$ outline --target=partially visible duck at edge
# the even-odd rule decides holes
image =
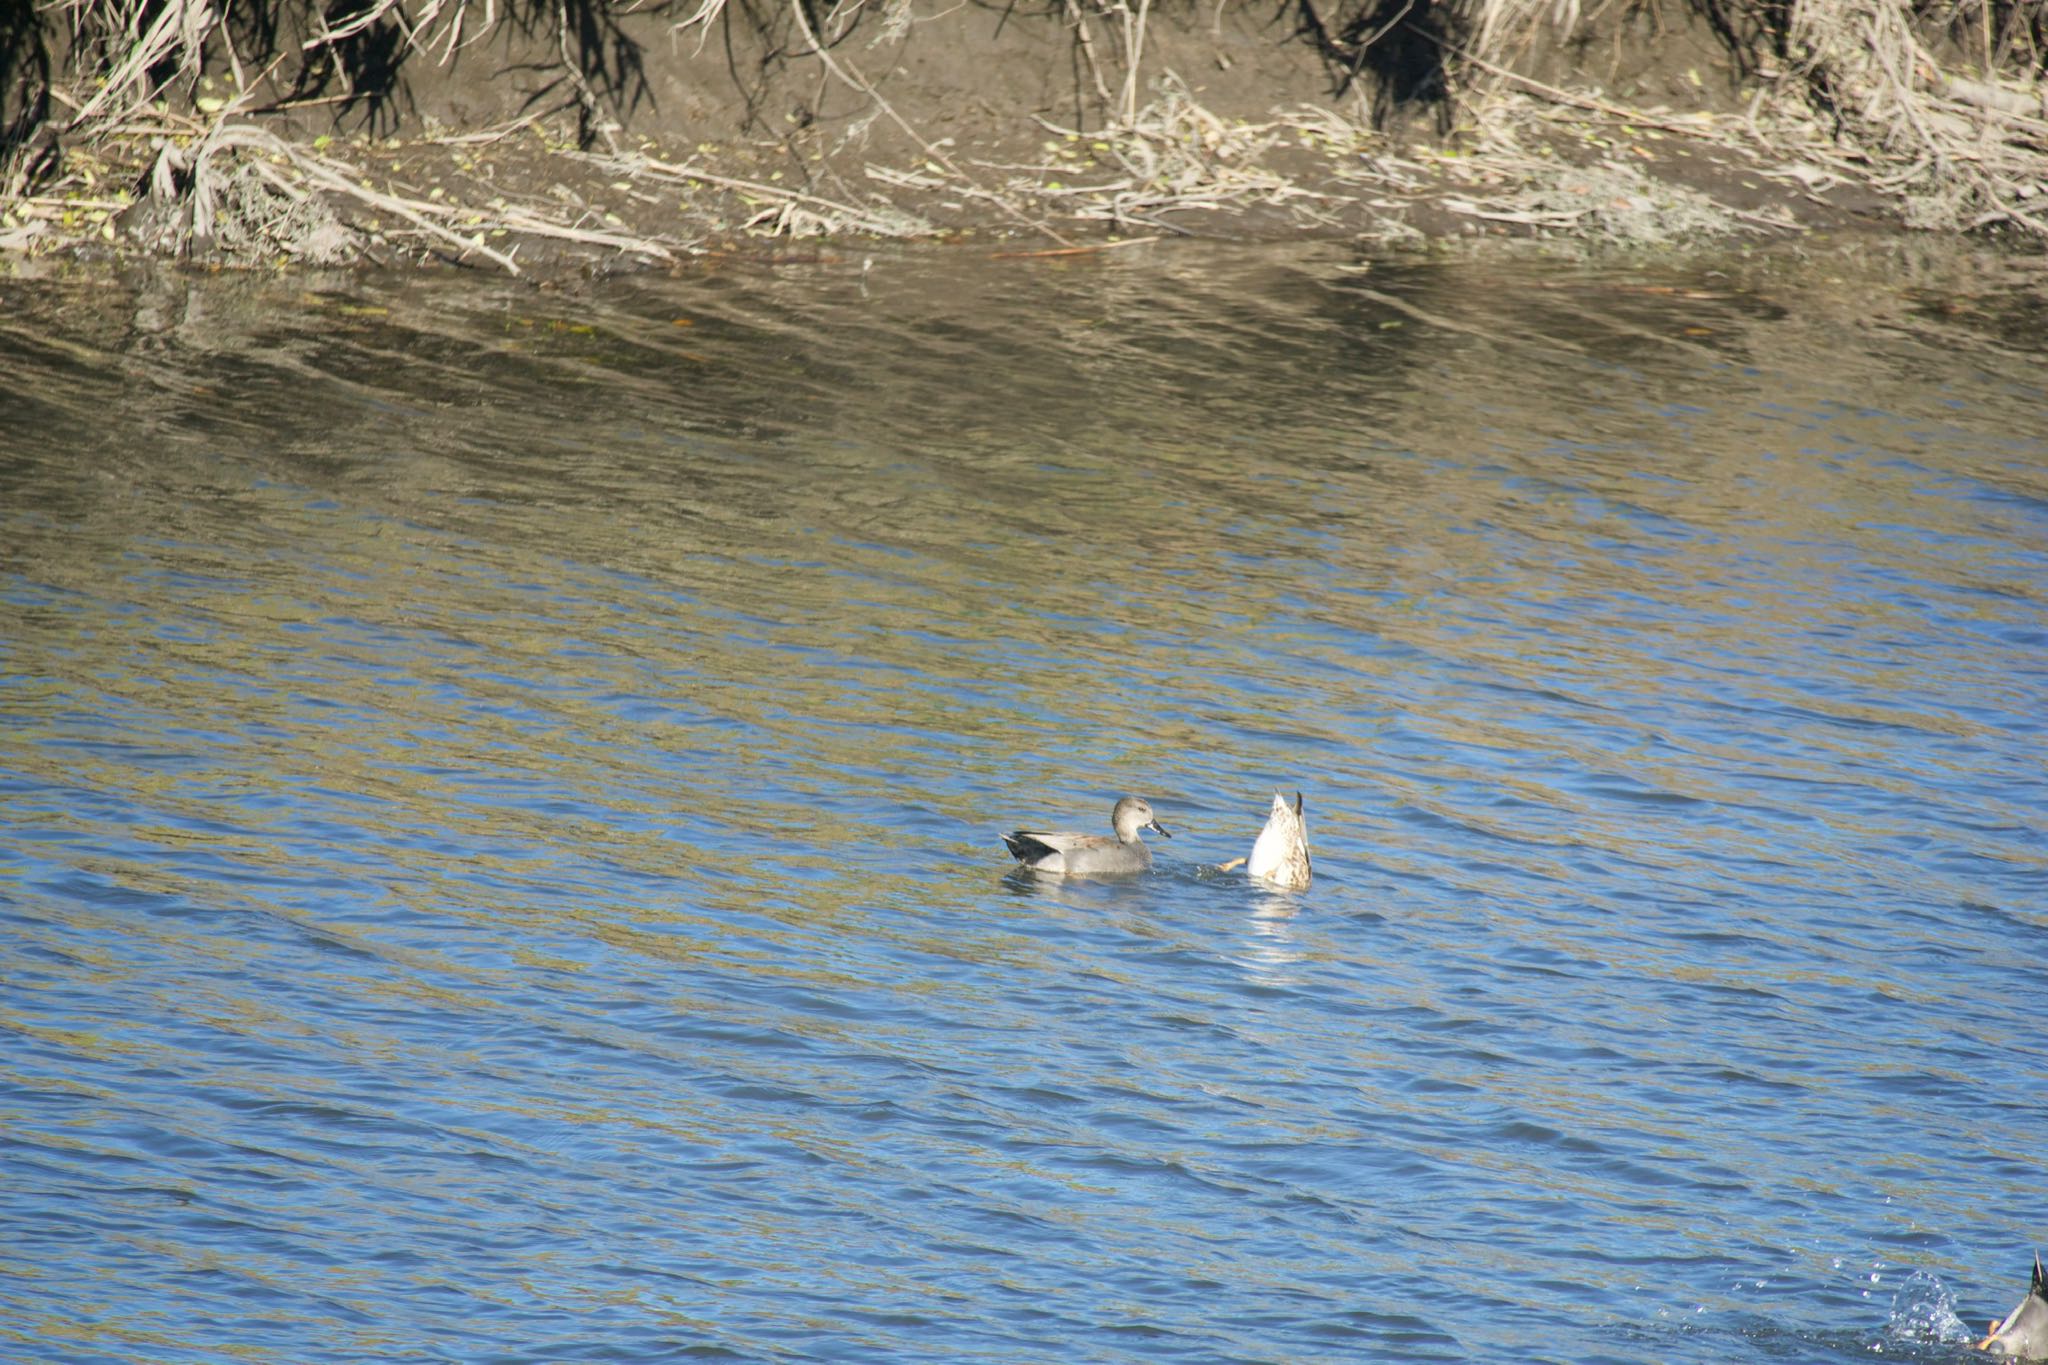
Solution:
[[[2029,1292],[2016,1308],[2001,1321],[1990,1323],[1990,1334],[1976,1344],[1977,1349],[1996,1355],[2048,1362],[2048,1277],[2044,1277],[2042,1261],[2038,1250],[2035,1255]]]
[[[1291,808],[1277,791],[1273,797],[1271,813],[1248,858],[1239,858],[1221,865],[1220,870],[1229,871],[1242,866],[1249,876],[1285,889],[1300,890],[1310,886],[1312,873],[1306,828],[1303,796],[1298,791]]]
[[[1113,836],[1075,833],[1020,830],[1004,836],[1005,845],[1024,867],[1044,873],[1083,877],[1135,876],[1152,868],[1152,853],[1142,840],[1141,831],[1148,829],[1170,839],[1172,834],[1159,824],[1149,803],[1141,797],[1127,796],[1117,802],[1112,813]]]

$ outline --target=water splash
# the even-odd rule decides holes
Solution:
[[[1917,1269],[1904,1279],[1895,1293],[1889,1310],[1885,1331],[1887,1339],[1947,1344],[1971,1341],[1972,1333],[1956,1313],[1953,1293],[1936,1274]]]

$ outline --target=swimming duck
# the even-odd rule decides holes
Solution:
[[[2004,1320],[1990,1324],[1990,1334],[1977,1344],[1977,1348],[1997,1355],[2036,1360],[2048,1360],[2048,1278],[2045,1278],[2040,1253],[2036,1251],[2029,1293]]]
[[[1152,853],[1141,839],[1141,831],[1147,828],[1169,839],[1172,834],[1159,824],[1147,800],[1128,795],[1117,802],[1111,815],[1115,836],[1020,830],[1003,837],[1008,850],[1026,867],[1040,872],[1086,877],[1133,875],[1151,869]]]
[[[1312,873],[1306,830],[1303,794],[1297,792],[1293,806],[1289,807],[1280,793],[1276,791],[1267,823],[1260,833],[1248,858],[1238,858],[1222,865],[1220,870],[1227,871],[1244,866],[1248,875],[1286,889],[1301,890],[1311,885]]]

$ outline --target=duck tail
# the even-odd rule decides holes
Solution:
[[[1021,830],[1002,836],[1006,846],[1013,857],[1028,863],[1040,857],[1057,852],[1053,847],[1047,844],[1034,833]]]

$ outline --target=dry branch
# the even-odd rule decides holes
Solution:
[[[699,184],[773,202],[781,212],[810,214],[825,231],[833,233],[861,232],[883,237],[916,237],[929,231],[929,224],[906,214],[879,214],[848,204],[761,182],[719,175],[684,164],[669,163],[638,154],[604,158],[599,163],[615,173],[661,181]]]

